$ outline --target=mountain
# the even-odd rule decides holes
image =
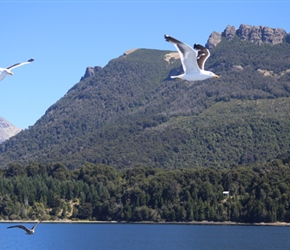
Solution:
[[[21,131],[22,130],[18,128],[13,125],[6,120],[4,118],[0,117],[0,143],[4,142],[6,140],[15,135]]]
[[[232,40],[237,37],[243,41],[249,41],[255,44],[261,45],[262,44],[282,44],[286,37],[289,39],[290,37],[284,29],[278,28],[272,28],[264,26],[253,26],[249,25],[241,24],[239,28],[237,29],[233,26],[228,25],[223,32],[218,32],[214,31],[209,37],[206,47],[210,49],[217,46],[221,41],[223,39]]]
[[[43,116],[31,127],[23,131],[0,145],[0,161],[2,167],[11,162],[25,164],[32,161],[41,162],[60,162],[71,168],[79,167],[83,162],[102,163],[119,168],[141,166],[148,166],[168,168],[220,166],[222,167],[270,160],[278,156],[287,154],[290,149],[290,120],[289,116],[290,94],[290,47],[289,36],[285,31],[281,40],[281,32],[275,33],[279,38],[272,37],[272,42],[257,43],[250,39],[253,33],[234,30],[228,26],[222,34],[218,43],[211,48],[211,56],[206,64],[206,68],[220,75],[220,79],[192,83],[171,79],[170,75],[179,74],[182,70],[176,52],[147,49],[130,50],[119,57],[110,61],[105,67],[87,67],[85,74],[77,84],[70,89],[64,97],[50,107]],[[246,29],[252,29],[252,26],[242,26]],[[207,44],[210,44],[211,35]]]

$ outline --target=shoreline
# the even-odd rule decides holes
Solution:
[[[222,222],[206,221],[201,221],[179,222],[170,222],[162,221],[158,222],[150,221],[137,222],[117,221],[94,221],[80,220],[76,221],[72,220],[59,220],[55,221],[43,220],[45,221],[41,221],[41,223],[54,224],[142,224],[171,225],[222,225],[235,226],[233,225],[242,226],[290,226],[290,223],[284,222],[272,222],[250,223],[243,223],[227,221]],[[38,221],[39,220],[0,220],[0,223],[34,223]]]

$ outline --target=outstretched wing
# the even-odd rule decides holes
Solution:
[[[34,59],[32,58],[28,60],[28,61],[20,63],[17,63],[8,67],[7,68],[7,69],[11,70],[15,68],[23,65],[28,64],[34,61]]]
[[[196,57],[197,63],[198,65],[201,70],[204,70],[204,65],[207,59],[210,55],[210,54],[209,50],[202,46],[203,45],[198,44],[194,44],[194,48],[197,52],[197,59]]]
[[[22,225],[14,225],[16,226],[11,226],[6,228],[19,228],[25,230],[27,233],[31,231],[30,230],[24,226]]]
[[[36,229],[34,228],[42,221],[39,221],[36,223],[35,224],[31,229],[32,230]]]
[[[170,36],[166,35],[165,36],[165,40],[174,44],[174,45],[177,49],[180,56],[181,62],[185,73],[198,72],[200,71],[196,60],[197,56],[197,52],[192,48],[189,45],[185,44],[178,40]]]

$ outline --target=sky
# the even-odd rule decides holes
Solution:
[[[48,1],[44,0],[26,1],[0,0],[0,17],[1,29],[0,42],[1,46],[0,67],[7,67],[13,64],[35,58],[33,63],[14,69],[14,76],[8,76],[0,82],[0,116],[19,128],[24,129],[28,128],[44,115],[47,109],[65,95],[80,80],[88,66],[105,66],[112,59],[119,57],[125,52],[133,48],[144,48],[176,51],[174,46],[164,41],[164,34],[170,35],[188,44],[200,43],[204,45],[212,31],[222,32],[229,25],[239,28],[240,24],[245,24],[257,26],[267,26],[273,28],[282,28],[290,34],[290,0],[259,1],[219,1],[215,0],[209,1],[180,0],[174,1],[143,0],[127,1],[118,0],[113,1],[83,0],[79,1],[65,0]]]

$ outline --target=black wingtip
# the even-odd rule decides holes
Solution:
[[[194,44],[194,49],[201,50],[207,49],[205,47],[199,44],[194,43],[196,44]]]
[[[32,58],[28,60],[28,62],[32,62],[36,59]]]

